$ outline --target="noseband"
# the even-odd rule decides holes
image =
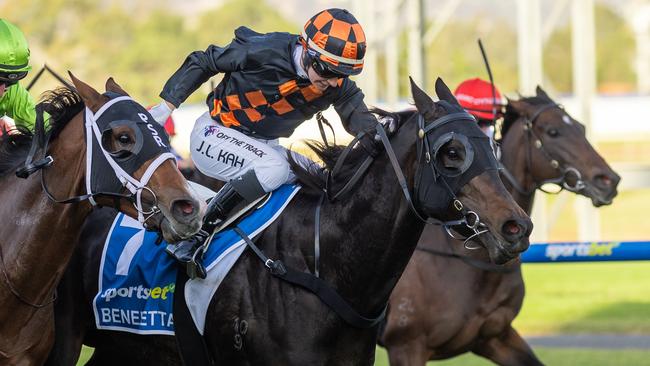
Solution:
[[[556,194],[565,189],[572,192],[579,192],[586,188],[586,184],[582,178],[580,172],[574,167],[568,164],[560,164],[559,160],[554,158],[550,152],[545,147],[540,136],[534,130],[534,125],[539,116],[543,113],[552,109],[558,108],[564,112],[564,108],[560,105],[552,103],[541,106],[530,118],[525,118],[524,125],[524,129],[528,148],[526,154],[527,170],[532,172],[532,151],[533,145],[532,141],[534,140],[534,147],[538,149],[546,159],[552,167],[560,172],[560,177],[540,181],[534,181],[534,185],[532,189],[526,189],[519,184],[512,174],[500,163],[500,168],[503,174],[517,191],[525,196],[529,196],[533,194],[535,190],[539,189],[545,193]],[[558,185],[561,189],[557,192],[551,192],[543,189],[542,186],[549,183]],[[576,181],[574,185],[569,184],[567,178],[571,176],[575,177]]]

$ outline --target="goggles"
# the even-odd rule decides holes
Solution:
[[[331,69],[328,65],[321,61],[315,58],[312,58],[311,65],[312,68],[316,74],[323,78],[329,79],[336,78],[345,78],[349,75],[342,74],[335,71]]]
[[[0,84],[4,84],[6,86],[4,87],[9,87],[15,84],[21,79],[22,79],[26,76],[28,72],[26,71],[22,71],[24,72],[0,72]]]

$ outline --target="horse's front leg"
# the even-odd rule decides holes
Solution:
[[[389,364],[392,366],[424,366],[428,359],[425,339],[420,338],[416,338],[408,342],[387,348],[389,359]]]
[[[511,366],[526,365],[530,366],[543,364],[536,356],[531,348],[511,325],[502,334],[488,339],[488,340],[480,342],[471,350],[476,354],[484,357],[499,365],[506,366]]]

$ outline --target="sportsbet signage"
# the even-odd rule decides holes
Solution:
[[[157,310],[140,310],[108,307],[104,307],[99,309],[102,324],[134,326],[156,329],[167,328],[173,329],[173,315],[165,311]],[[112,299],[119,298],[120,300],[129,299],[136,299],[144,301],[148,301],[157,300],[161,301],[172,300],[175,287],[175,283],[171,283],[165,286],[150,288],[146,288],[141,285],[126,287],[106,289],[100,296],[104,301],[108,305]]]
[[[176,264],[164,251],[164,246],[155,245],[157,233],[147,232],[136,220],[121,214],[116,217],[103,252],[100,269],[99,290],[93,302],[96,324],[99,329],[119,330],[141,334],[174,334],[173,307],[173,297],[175,292]]]
[[[588,261],[614,261],[637,260],[650,260],[650,242],[641,241],[629,242],[620,242],[583,242],[553,243],[535,244],[531,245],[529,249],[521,255],[522,262],[565,262]]]

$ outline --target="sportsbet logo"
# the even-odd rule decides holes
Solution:
[[[107,303],[111,301],[111,299],[118,297],[125,298],[134,298],[146,300],[150,298],[155,299],[167,300],[169,295],[174,293],[175,287],[175,283],[170,283],[167,285],[162,287],[146,288],[141,285],[128,287],[106,289],[101,296]]]
[[[584,243],[578,244],[571,244],[569,245],[565,244],[557,245],[549,244],[546,249],[546,256],[552,260],[556,260],[561,257],[584,257],[607,256],[611,256],[614,249],[620,246],[620,242],[612,242],[610,243],[592,243],[588,244]]]

